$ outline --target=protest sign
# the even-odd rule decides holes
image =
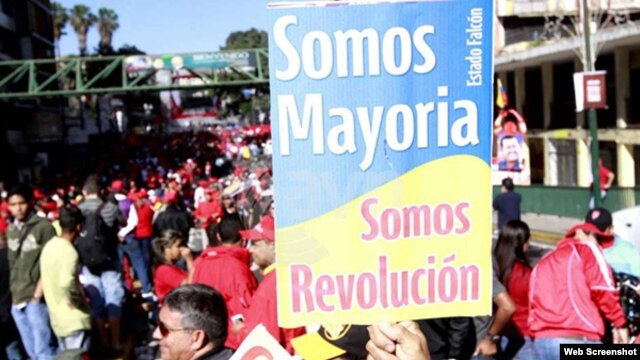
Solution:
[[[267,330],[264,325],[261,324],[255,327],[234,353],[230,360],[283,360],[294,359],[278,342]]]
[[[277,277],[280,327],[291,327],[312,324],[367,324],[378,321],[489,314],[491,305],[491,239],[492,46],[493,2],[484,0],[452,0],[354,4],[335,2],[271,4],[273,23],[270,36],[270,65],[274,175],[275,179]]]

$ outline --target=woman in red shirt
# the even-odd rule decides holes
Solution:
[[[166,230],[162,232],[161,236],[154,240],[152,245],[154,256],[154,272],[153,276],[155,292],[159,303],[162,304],[164,298],[171,290],[189,282],[193,274],[193,258],[191,252],[187,247],[183,246],[183,240],[182,236],[179,232],[171,230]],[[186,271],[176,265],[176,262],[182,258],[185,260],[188,271]]]
[[[529,334],[528,324],[529,306],[529,286],[532,269],[526,255],[529,246],[530,230],[527,224],[519,220],[511,220],[504,224],[493,253],[498,265],[498,277],[515,303],[516,310],[507,326],[503,330],[502,351],[498,354],[497,359],[530,359],[534,358],[532,343]]]

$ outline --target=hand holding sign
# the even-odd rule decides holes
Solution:
[[[368,328],[371,340],[367,343],[368,359],[379,360],[429,360],[430,356],[425,336],[421,331],[417,323],[410,321],[407,321],[395,324],[383,322],[373,325]]]

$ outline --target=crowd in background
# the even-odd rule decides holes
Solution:
[[[418,320],[403,325],[385,324],[379,327],[345,326],[334,339],[326,327],[307,334],[305,328],[287,329],[278,327],[275,274],[275,227],[270,134],[267,127],[220,127],[196,134],[178,134],[155,137],[129,136],[121,147],[96,156],[91,173],[83,177],[73,175],[36,187],[21,185],[0,191],[0,326],[3,330],[1,359],[48,359],[64,353],[71,358],[155,358],[158,344],[162,359],[227,359],[260,323],[289,352],[308,358],[336,359],[388,358],[382,345],[406,340],[423,359],[557,359],[560,343],[629,342],[638,326],[629,304],[638,300],[636,291],[623,291],[621,282],[636,284],[640,271],[640,257],[633,247],[613,234],[611,215],[605,208],[591,209],[584,222],[571,229],[555,249],[535,265],[528,259],[530,229],[520,218],[520,198],[509,178],[503,181],[503,191],[492,204],[498,212],[499,234],[493,250],[492,316]]]

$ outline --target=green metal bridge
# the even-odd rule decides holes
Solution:
[[[201,89],[220,87],[255,86],[268,83],[268,49],[248,49],[242,50],[164,55],[159,56],[147,55],[126,55],[107,57],[77,57],[50,59],[5,61],[0,62],[0,100],[43,97],[70,96],[79,96],[91,94],[121,94],[130,92]]]

